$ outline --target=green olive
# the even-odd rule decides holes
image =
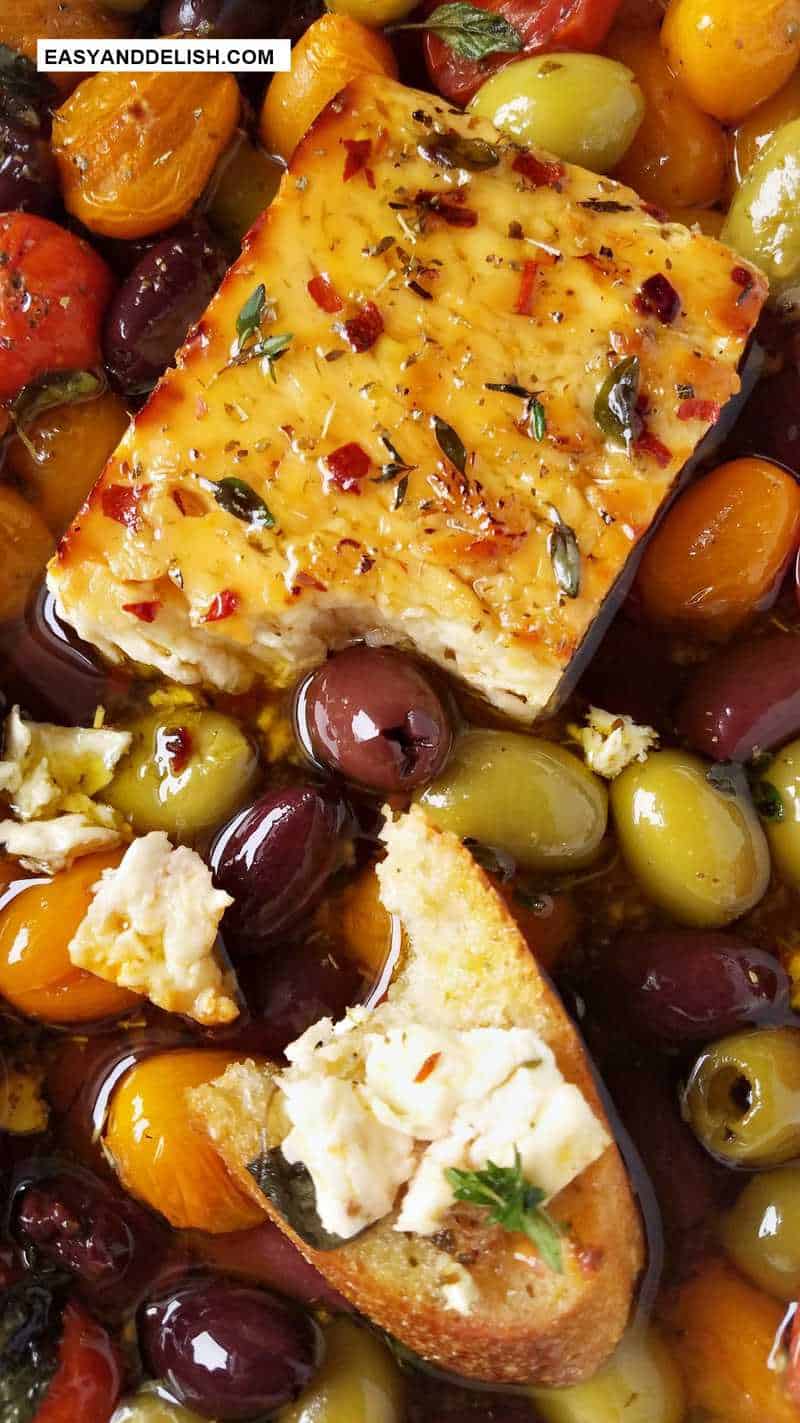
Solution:
[[[111,1418],[109,1423],[204,1423],[198,1415],[179,1404],[163,1396],[158,1392],[155,1384],[144,1384],[137,1393],[123,1400],[117,1407]]]
[[[722,1219],[721,1234],[726,1251],[737,1267],[759,1287],[779,1299],[789,1301],[800,1296],[800,1167],[786,1167],[755,1177],[749,1181],[730,1212]]]
[[[751,1031],[730,1035],[705,1049],[693,1067],[684,1095],[684,1112],[696,1136],[711,1154],[728,1164],[754,1169],[781,1165],[800,1154],[800,1029],[786,1027]]]
[[[295,1402],[278,1414],[278,1423],[401,1423],[405,1416],[404,1399],[405,1389],[400,1371],[389,1350],[376,1336],[344,1317],[337,1317],[325,1331],[326,1349],[324,1363],[311,1383]]]
[[[587,1382],[572,1387],[556,1389],[535,1388],[530,1391],[544,1423],[682,1423],[685,1413],[684,1389],[677,1366],[665,1344],[654,1328],[647,1330],[631,1330],[624,1338],[610,1361]]]
[[[470,103],[469,110],[491,120],[500,129],[524,143],[538,145],[566,161],[606,174],[620,162],[637,133],[644,114],[644,98],[631,70],[619,62],[593,53],[563,53],[527,58],[501,69],[484,83]]]
[[[181,708],[168,712],[149,713],[128,724],[133,736],[132,746],[101,797],[128,819],[137,833],[164,829],[175,841],[195,841],[228,819],[247,799],[255,785],[258,771],[257,753],[249,738],[232,718],[213,711],[194,708]]]
[[[769,820],[765,826],[775,868],[783,879],[795,889],[800,889],[800,739],[787,745],[776,754],[763,774],[765,780],[777,791],[779,799],[778,814],[780,818]]]
[[[472,729],[460,737],[443,774],[418,797],[433,824],[512,855],[519,864],[530,869],[560,871],[590,863],[601,843],[607,825],[607,795],[603,783],[575,756],[557,744],[518,733]]]
[[[264,209],[268,207],[276,196],[286,166],[242,135],[223,158],[212,181],[213,189],[206,216],[220,236],[230,247],[237,250],[244,236]]]
[[[707,764],[695,756],[675,749],[652,753],[644,763],[634,763],[611,784],[611,804],[618,836],[627,862],[649,897],[681,923],[699,927],[723,926],[745,913],[765,895],[771,866],[766,839],[750,799],[744,791],[719,789],[707,779]]]
[[[720,237],[743,257],[755,262],[769,278],[773,298],[800,278],[800,119],[796,119],[779,129],[762,151],[737,190]]]

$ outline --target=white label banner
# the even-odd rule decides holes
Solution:
[[[37,40],[37,68],[43,72],[109,72],[113,73],[194,72],[214,73],[235,71],[256,72],[289,72],[291,65],[291,43],[289,39],[256,39],[250,40],[202,39],[186,38],[127,39],[123,40],[88,39],[68,40],[41,38]]]

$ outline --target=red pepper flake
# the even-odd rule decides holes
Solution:
[[[204,501],[199,495],[190,490],[180,489],[172,489],[171,494],[174,503],[184,517],[202,517],[208,512]]]
[[[641,206],[641,210],[658,222],[665,223],[669,220],[669,215],[666,209],[654,204],[644,202]]]
[[[731,278],[736,285],[742,288],[741,292],[737,300],[737,305],[743,304],[752,291],[755,284],[754,274],[748,269],[742,266],[736,266],[731,273]]]
[[[147,485],[134,486],[130,485],[110,484],[103,489],[101,495],[101,506],[103,515],[134,531],[138,526],[139,521],[138,502],[151,486]]]
[[[680,313],[681,301],[677,292],[669,280],[661,273],[657,273],[645,280],[633,301],[634,308],[640,315],[655,316],[664,325],[671,325]]]
[[[533,300],[539,276],[539,264],[533,260],[526,260],[523,267],[518,294],[514,309],[517,314],[528,316],[532,315]]]
[[[320,309],[327,313],[332,314],[342,309],[343,303],[329,279],[325,275],[319,274],[312,278],[307,285],[307,289],[313,300]]]
[[[427,1080],[435,1069],[442,1055],[441,1051],[430,1054],[422,1065],[415,1077],[413,1082],[421,1083]]]
[[[370,350],[384,330],[384,322],[381,313],[376,305],[372,302],[366,302],[361,307],[356,315],[345,323],[343,329],[344,336],[351,348],[357,353],[363,353]]]
[[[476,211],[464,205],[466,194],[455,188],[451,193],[438,193],[432,190],[419,190],[414,200],[414,204],[429,213],[441,218],[447,225],[464,228],[472,228],[478,224],[479,219]]]
[[[239,606],[239,594],[226,587],[214,596],[203,619],[205,623],[221,621],[233,615]]]
[[[188,727],[180,726],[173,728],[159,728],[156,736],[155,759],[160,769],[163,765],[169,774],[180,775],[189,762],[192,750],[192,737]]]
[[[537,188],[543,186],[557,188],[565,172],[564,165],[558,161],[541,159],[528,152],[524,152],[517,155],[512,165],[512,171],[519,174],[527,181]]]
[[[122,609],[145,623],[153,623],[162,605],[160,601],[150,601],[134,602],[122,605]]]
[[[634,447],[637,453],[652,457],[661,468],[667,467],[673,458],[669,449],[655,436],[650,432],[645,430],[636,441]]]
[[[304,570],[300,570],[297,574],[293,591],[298,591],[303,588],[313,589],[320,592],[327,592],[327,585]]]
[[[325,464],[330,474],[331,480],[341,491],[361,494],[360,481],[366,477],[371,467],[370,457],[362,447],[353,441],[336,449],[325,457]]]
[[[360,172],[364,172],[367,183],[371,189],[375,188],[375,178],[372,169],[367,166],[372,153],[372,141],[368,139],[359,140],[344,139],[340,140],[347,153],[343,173],[343,182],[348,182]]]
[[[677,411],[677,417],[682,421],[698,420],[715,425],[719,420],[721,413],[721,405],[716,401],[697,398],[690,398],[682,401]]]

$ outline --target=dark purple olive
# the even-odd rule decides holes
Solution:
[[[124,394],[140,395],[149,391],[173,359],[192,325],[201,315],[218,286],[226,270],[226,258],[203,224],[184,224],[150,248],[138,262],[113,299],[107,316],[104,334],[104,356],[113,381]]]
[[[50,214],[59,202],[59,181],[57,164],[49,144],[39,129],[0,118],[0,211],[24,210],[40,214]]]
[[[291,1400],[309,1382],[321,1358],[321,1334],[310,1316],[277,1296],[216,1276],[202,1276],[186,1282],[182,1287],[147,1304],[140,1312],[139,1336],[143,1354],[151,1373],[162,1380],[177,1400],[204,1417],[222,1420],[247,1419],[273,1411]]]
[[[80,638],[58,615],[53,594],[42,584],[27,608],[24,618],[0,626],[0,686],[9,704],[19,702],[25,711],[35,718],[64,724],[90,725],[99,703],[112,708],[125,694],[131,680],[125,672],[103,666],[95,650]]]
[[[224,38],[262,38],[285,37],[296,40],[323,11],[322,0],[278,0],[163,0],[160,15],[160,26],[163,34],[182,32],[204,35],[212,34]]]
[[[716,760],[746,761],[757,750],[770,750],[800,732],[800,638],[790,633],[777,632],[725,648],[698,667],[690,679],[679,707],[677,721],[679,731],[693,749]]]
[[[780,371],[759,381],[748,401],[740,421],[736,424],[731,439],[731,452],[736,455],[753,454],[770,458],[800,475],[800,421],[797,416],[800,405],[800,368],[790,346],[785,352],[786,363]]]
[[[648,629],[625,616],[619,616],[611,625],[578,685],[578,695],[592,704],[614,713],[630,715],[636,723],[653,726],[661,731],[670,730],[670,715],[680,691],[682,671],[666,657],[664,646],[656,640]]]
[[[441,698],[416,660],[403,653],[390,649],[355,645],[333,656],[300,686],[296,700],[296,723],[303,746],[320,763],[358,785],[383,794],[408,791],[432,781],[444,765],[451,749],[453,736],[451,722]]]
[[[541,1416],[533,1403],[525,1398],[480,1390],[465,1388],[414,1369],[406,1372],[406,1401],[405,1423],[461,1423],[540,1423]]]
[[[271,940],[305,918],[316,905],[330,876],[343,864],[350,813],[340,799],[312,785],[273,789],[232,819],[217,835],[209,856],[216,884],[234,897],[234,903],[226,912],[224,937],[242,953],[257,953]]]
[[[86,1170],[71,1169],[35,1178],[17,1189],[12,1209],[12,1231],[17,1241],[37,1263],[66,1270],[75,1277],[76,1288],[96,1309],[115,1314],[138,1304],[159,1268],[166,1247],[166,1233],[151,1214],[130,1198],[108,1187]]]
[[[764,950],[756,948],[730,934],[713,931],[667,930],[626,933],[615,941],[602,962],[603,992],[616,1002],[619,1015],[638,1032],[661,1043],[677,1045],[711,1040],[749,1024],[780,1020],[787,1011],[789,996],[788,977],[778,960]]]

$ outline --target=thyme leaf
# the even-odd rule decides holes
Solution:
[[[388,28],[388,34],[405,30],[424,30],[435,35],[442,40],[460,57],[472,60],[480,60],[494,53],[518,53],[524,48],[524,42],[519,30],[501,15],[469,3],[446,3],[436,7],[424,22],[396,24]]]
[[[237,355],[241,352],[247,343],[258,334],[266,303],[266,286],[262,283],[257,286],[239,311],[236,321],[237,347]]]
[[[238,477],[230,476],[217,482],[214,492],[215,499],[226,512],[254,528],[266,529],[274,527],[275,519],[266,503],[246,481]]]
[[[434,416],[433,421],[435,437],[441,451],[463,476],[466,472],[467,454],[464,444],[454,429],[444,420],[438,416]]]
[[[623,443],[628,451],[642,432],[642,420],[637,411],[641,375],[640,362],[636,355],[622,360],[612,369],[597,395],[594,407],[594,418],[601,430],[609,437]]]
[[[234,356],[228,364],[229,367],[241,366],[255,359],[262,359],[267,361],[271,378],[276,383],[274,364],[286,353],[293,339],[293,333],[283,333],[269,338],[258,340]]]
[[[579,545],[574,530],[561,519],[558,511],[554,511],[556,515],[556,522],[548,537],[548,551],[557,585],[566,596],[573,599],[579,595],[581,576],[581,558]]]
[[[515,1150],[514,1167],[501,1167],[490,1161],[480,1171],[466,1171],[449,1167],[444,1172],[457,1200],[487,1208],[489,1223],[501,1225],[504,1230],[522,1232],[535,1244],[546,1264],[555,1272],[563,1273],[559,1226],[542,1206],[546,1193],[526,1180],[523,1173],[519,1151]]]

